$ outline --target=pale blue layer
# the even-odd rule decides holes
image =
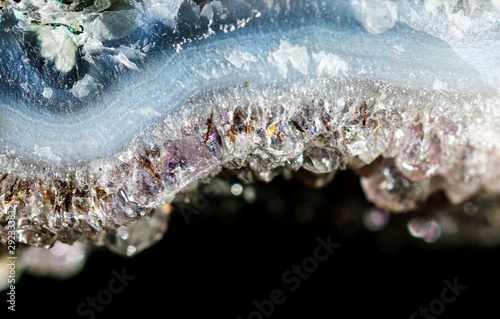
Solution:
[[[456,55],[445,42],[401,25],[380,35],[372,35],[356,24],[340,26],[334,22],[326,23],[320,21],[316,24],[309,22],[304,26],[285,31],[275,28],[263,29],[253,32],[250,24],[243,33],[240,29],[226,35],[218,35],[185,47],[179,53],[162,56],[139,71],[132,73],[108,89],[97,101],[100,105],[91,105],[79,112],[66,114],[42,113],[6,103],[0,104],[0,151],[13,151],[25,158],[57,164],[83,161],[106,155],[118,149],[147,127],[175,110],[194,94],[215,88],[241,85],[244,81],[262,83],[276,80],[288,81],[294,78],[306,76],[289,65],[286,79],[273,62],[272,55],[286,40],[290,45],[307,48],[309,57],[322,51],[334,54],[348,64],[347,77],[382,80],[397,86],[406,86],[414,88],[432,88],[436,80],[447,84],[447,90],[459,90],[483,87],[480,73]],[[247,62],[248,68],[238,68],[226,58],[239,52],[245,52],[256,58],[258,62]],[[317,66],[311,62],[307,71],[307,76],[317,76]]]

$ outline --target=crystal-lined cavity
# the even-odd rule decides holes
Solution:
[[[106,246],[118,253],[131,256],[158,240],[167,228],[168,214],[156,208],[168,204],[191,183],[213,177],[222,170],[234,171],[244,183],[256,179],[266,181],[304,169],[318,176],[311,185],[319,188],[332,180],[338,170],[353,169],[359,176],[366,198],[381,208],[364,216],[366,227],[376,231],[390,222],[386,212],[405,212],[417,209],[441,190],[453,204],[461,204],[470,217],[482,213],[467,201],[478,194],[497,194],[500,190],[500,132],[497,124],[500,119],[499,56],[500,9],[493,3],[477,6],[451,0],[438,7],[432,0],[419,3],[412,1],[206,1],[199,5],[192,1],[76,1],[69,4],[48,0],[5,3],[0,14],[0,47],[11,49],[0,56],[0,194],[4,216],[10,210],[15,212],[20,243],[49,248],[57,242],[70,244],[78,240]],[[448,229],[445,223],[432,219],[408,223],[409,232],[427,242],[436,242]],[[230,189],[234,195],[246,194],[240,183]],[[495,213],[488,213],[491,226],[498,225]]]

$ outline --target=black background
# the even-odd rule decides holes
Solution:
[[[112,301],[96,314],[96,318],[134,317],[144,315],[165,318],[245,318],[256,309],[252,302],[266,300],[274,289],[282,289],[287,299],[275,308],[271,318],[407,318],[421,307],[427,307],[432,300],[439,297],[445,285],[442,281],[457,278],[459,283],[468,287],[455,301],[448,305],[438,318],[498,318],[500,271],[499,248],[481,249],[476,247],[436,248],[432,245],[417,245],[410,240],[381,231],[374,233],[349,224],[334,223],[336,213],[327,207],[340,207],[330,203],[355,203],[360,206],[367,205],[362,198],[358,181],[348,173],[341,173],[330,187],[317,191],[303,186],[297,181],[285,182],[279,178],[270,184],[259,184],[257,188],[259,201],[253,204],[245,203],[241,197],[234,199],[214,198],[203,212],[191,218],[191,222],[187,225],[178,210],[173,213],[169,229],[161,242],[133,258],[124,258],[103,250],[94,252],[90,257],[84,270],[74,278],[64,281],[25,275],[16,286],[16,316],[25,317],[35,315],[54,318],[90,318],[89,316],[79,317],[76,311],[77,306],[106,287],[113,276],[111,270],[121,271],[124,266],[127,274],[136,276],[121,293],[113,295]],[[326,239],[329,234],[340,246],[326,261],[320,262],[317,270],[294,291],[282,281],[283,273],[313,254],[317,236]],[[312,220],[298,222],[296,207],[308,199],[316,212]],[[8,303],[4,302],[2,311],[7,312]],[[397,215],[390,222],[397,222]]]

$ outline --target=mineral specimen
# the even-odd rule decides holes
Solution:
[[[131,256],[162,237],[169,215],[159,209],[197,180],[214,177],[222,169],[236,171],[244,181],[250,177],[269,182],[276,175],[305,169],[321,176],[333,176],[335,171],[351,168],[358,173],[368,200],[394,213],[414,210],[436,190],[443,190],[452,203],[461,204],[473,196],[492,197],[500,192],[500,56],[500,4],[496,1],[424,1],[354,0],[350,1],[262,0],[231,1],[151,0],[81,1],[27,0],[19,2],[3,0],[0,15],[0,195],[1,205],[0,241],[7,243],[8,214],[13,211],[19,243],[48,249],[55,244],[80,242],[111,247],[112,251]],[[414,223],[413,233],[435,242],[435,224]],[[368,225],[380,224],[381,214],[371,215]],[[495,216],[491,225],[493,237],[500,233]],[[427,236],[416,230],[428,228]]]

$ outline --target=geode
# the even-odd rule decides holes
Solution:
[[[15,230],[19,243],[44,248],[77,242],[106,246],[123,255],[133,255],[157,240],[166,229],[168,209],[158,209],[195,182],[212,178],[222,170],[235,172],[242,180],[272,180],[275,176],[305,169],[319,176],[350,168],[357,172],[367,198],[377,206],[393,213],[413,211],[434,192],[443,191],[451,203],[459,205],[472,198],[494,198],[500,191],[500,45],[500,1],[329,0],[232,0],[210,1],[172,0],[28,0],[0,2],[0,197],[1,205],[0,240],[7,245],[7,227]],[[494,238],[500,238],[498,206],[482,214]]]

